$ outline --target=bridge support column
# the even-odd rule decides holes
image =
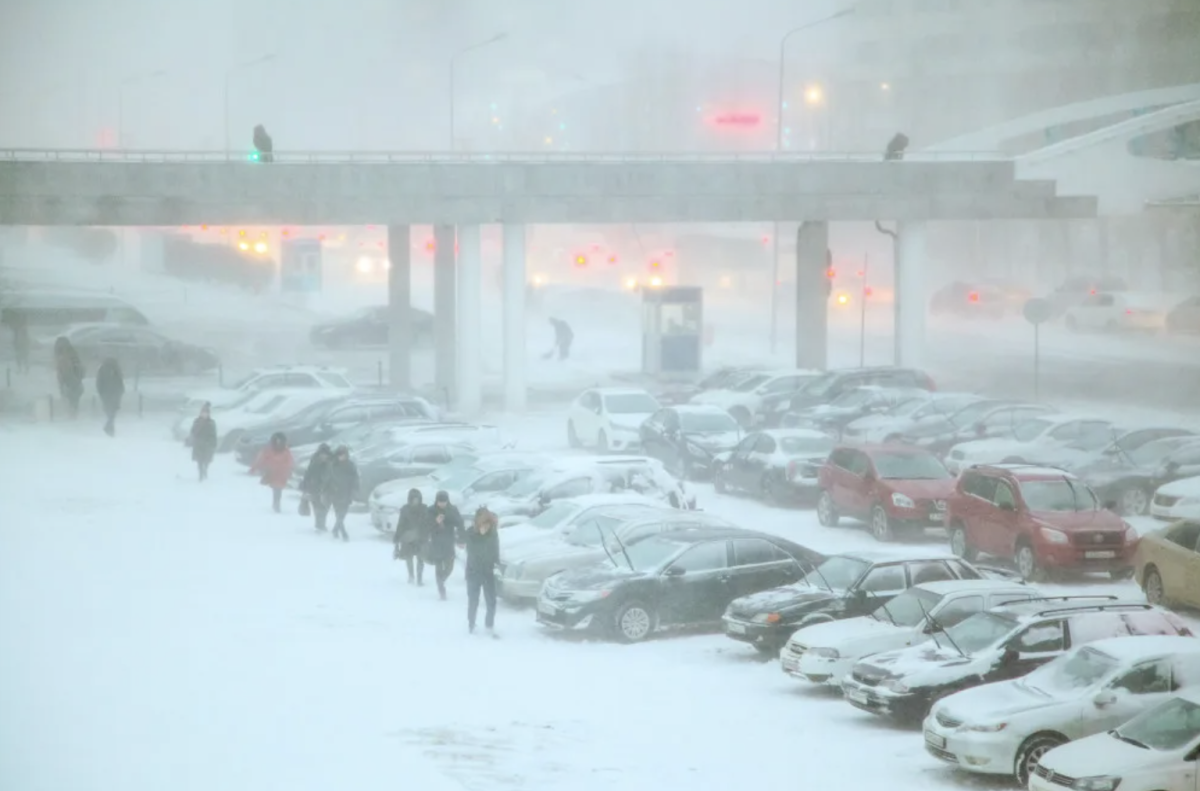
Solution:
[[[482,324],[481,320],[482,300],[481,232],[480,225],[466,225],[458,227],[458,294],[457,405],[458,411],[466,415],[475,415],[482,409]]]
[[[434,227],[434,344],[435,384],[439,397],[453,404],[456,400],[456,305],[457,301],[455,261],[456,247],[455,230],[454,226],[438,225]]]
[[[828,249],[828,224],[824,222],[801,222],[797,230],[796,247],[796,281],[795,358],[797,367],[803,369],[825,369],[827,365],[829,280],[826,273]]]
[[[526,406],[526,328],[525,305],[527,283],[526,276],[526,226],[517,224],[505,224],[503,228],[503,380],[504,404],[507,412],[522,412]]]
[[[927,268],[926,227],[925,223],[898,223],[898,238],[895,250],[895,315],[894,324],[896,365],[921,368],[925,364],[927,303],[929,294],[926,283]]]
[[[388,334],[389,380],[390,387],[397,392],[412,389],[411,374],[411,353],[413,342],[413,326],[411,310],[411,250],[410,225],[389,225],[387,230],[388,238],[388,305],[389,329]]]

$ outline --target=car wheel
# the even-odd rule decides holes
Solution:
[[[582,444],[577,434],[573,421],[568,421],[567,428],[568,447],[575,449],[580,448]]]
[[[880,542],[891,542],[895,537],[890,518],[882,506],[877,505],[872,508],[870,523],[871,534]]]
[[[837,527],[840,518],[831,496],[828,491],[823,490],[817,502],[817,514],[819,523],[824,526],[829,527]]]
[[[609,443],[607,434],[603,429],[598,433],[597,442],[597,447],[601,453],[607,453],[609,450]]]
[[[722,466],[717,466],[713,471],[713,483],[715,491],[719,493],[727,493],[727,487]]]
[[[1161,576],[1157,569],[1153,567],[1148,567],[1144,573],[1143,586],[1147,601],[1151,604],[1156,605],[1165,605],[1167,601],[1165,590]]]
[[[965,530],[962,525],[957,525],[951,530],[950,540],[951,550],[954,555],[968,562],[973,562],[977,556],[977,552],[969,544]]]
[[[1033,547],[1025,540],[1018,545],[1015,557],[1015,562],[1018,572],[1025,581],[1041,581],[1045,575],[1038,563]]]
[[[635,601],[624,604],[615,614],[613,626],[615,635],[621,642],[632,643],[643,641],[654,631],[654,617],[647,607]]]
[[[729,410],[729,413],[744,430],[751,428],[751,415],[749,411],[743,407],[739,406],[735,406]]]
[[[1052,749],[1065,743],[1066,739],[1056,734],[1048,734],[1044,733],[1035,735],[1028,738],[1018,751],[1014,768],[1014,776],[1022,788],[1027,787],[1029,778],[1041,757]]]
[[[1139,486],[1134,486],[1124,490],[1121,494],[1118,502],[1121,513],[1126,516],[1134,516],[1146,514],[1149,508],[1150,496],[1146,490]]]

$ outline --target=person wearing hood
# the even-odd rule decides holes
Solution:
[[[443,600],[447,599],[445,583],[453,571],[455,560],[455,544],[463,529],[463,520],[458,510],[450,501],[447,491],[439,491],[436,495],[434,504],[428,511],[428,538],[425,551],[427,562],[434,567],[439,596]]]
[[[268,443],[261,451],[250,469],[251,473],[257,472],[261,474],[261,483],[271,488],[273,495],[273,510],[277,513],[281,512],[282,494],[292,472],[294,461],[285,436],[282,432],[275,432]]]
[[[329,503],[335,514],[335,523],[332,534],[335,539],[339,537],[348,542],[349,538],[345,526],[344,521],[359,486],[359,474],[356,466],[350,458],[349,449],[344,445],[337,448],[325,474],[322,487],[322,499]]]
[[[407,503],[401,508],[394,538],[394,559],[405,559],[409,584],[423,585],[424,562],[421,553],[429,532],[429,522],[428,509],[422,501],[422,495],[418,489],[414,488],[408,492]]]
[[[324,486],[326,477],[333,459],[333,451],[327,443],[321,443],[309,461],[300,485],[302,496],[308,503],[311,508],[314,520],[314,527],[317,532],[325,532],[327,517],[331,506],[324,494]]]
[[[477,613],[481,591],[485,600],[485,629],[494,636],[494,626],[496,607],[495,567],[500,558],[500,550],[498,532],[498,520],[495,514],[485,507],[480,507],[475,513],[472,526],[463,536],[466,552],[466,578],[468,594],[468,621],[469,633],[475,631]]]
[[[112,437],[115,433],[115,418],[121,404],[125,389],[122,373],[118,361],[114,358],[108,357],[101,364],[96,374],[95,387],[105,413],[106,421],[104,428],[105,433]]]
[[[218,434],[215,422],[211,416],[211,404],[206,402],[201,408],[199,416],[194,420],[189,434],[189,438],[192,449],[192,459],[196,462],[200,481],[206,481],[209,466],[214,456],[218,443]]]
[[[80,402],[83,392],[83,381],[85,373],[80,357],[68,339],[64,336],[60,336],[55,340],[54,351],[55,367],[61,396],[67,404],[69,413],[72,418],[77,417]]]

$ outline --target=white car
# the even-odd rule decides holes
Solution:
[[[984,400],[981,396],[964,393],[932,392],[926,402],[914,401],[886,415],[869,415],[851,422],[842,429],[842,442],[858,444],[880,444],[902,435],[917,426],[927,422],[938,422],[954,414],[967,405]]]
[[[935,703],[923,725],[928,753],[969,772],[1012,776],[1024,787],[1041,757],[1051,749],[1069,741],[1107,731],[1170,699],[1179,689],[1200,684],[1200,640],[1190,636],[1126,636],[1099,640],[1077,647],[1019,679],[991,683],[954,693]]]
[[[511,518],[504,526],[501,548],[501,568],[510,552],[534,543],[557,541],[583,523],[610,509],[619,508],[627,512],[644,512],[648,510],[675,510],[657,499],[630,492],[585,495],[555,501],[543,512],[532,518]]]
[[[567,434],[569,445],[574,448],[589,446],[594,447],[603,452],[628,450],[639,446],[640,440],[639,430],[642,423],[652,414],[661,408],[660,403],[647,391],[635,388],[593,388],[583,392],[569,407],[567,422]]]
[[[700,405],[713,405],[725,410],[736,419],[742,428],[749,429],[754,423],[754,416],[760,412],[765,399],[799,391],[803,385],[821,374],[817,371],[786,369],[753,374],[727,389],[710,390],[693,396],[689,403]]]
[[[1071,331],[1145,331],[1156,332],[1166,329],[1166,318],[1177,297],[1158,293],[1120,292],[1100,292],[1086,297],[1082,302],[1067,309],[1064,318],[1064,325]]]
[[[815,624],[801,629],[794,633],[780,654],[781,665],[785,673],[816,683],[838,686],[857,661],[874,654],[903,648],[927,641],[936,624],[942,628],[948,628],[974,614],[1005,603],[1033,598],[1039,595],[1036,589],[1018,583],[1001,580],[978,579],[974,580],[946,580],[915,585],[879,607],[870,615]]]
[[[292,390],[305,389],[343,391],[350,392],[355,386],[347,379],[345,370],[313,366],[279,366],[257,369],[231,387],[202,391],[189,394],[188,399],[181,409],[185,414],[194,416],[205,402],[216,408],[236,402],[247,393],[259,393],[271,390]]]
[[[1200,519],[1200,476],[1177,480],[1159,487],[1155,492],[1150,505],[1150,515],[1163,521],[1174,521],[1180,519]]]
[[[328,393],[317,389],[298,390],[269,390],[259,394],[240,407],[225,411],[215,416],[218,434],[218,451],[227,452],[233,449],[243,432],[261,425],[287,419],[316,402],[328,399]]]
[[[1048,414],[1026,420],[1015,427],[1012,436],[973,440],[957,444],[950,450],[945,461],[948,469],[956,474],[973,465],[996,463],[1053,463],[1066,445],[1098,452],[1111,443],[1117,430],[1110,421],[1097,418],[1066,415]]]
[[[1028,791],[1118,791],[1200,791],[1200,693],[1193,688],[1170,699],[1105,732],[1098,733],[1054,748],[1040,758],[1028,782]]]

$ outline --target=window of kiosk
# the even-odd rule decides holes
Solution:
[[[661,305],[660,316],[660,331],[663,336],[680,335],[696,335],[700,333],[700,326],[698,306],[694,304],[669,303]]]

